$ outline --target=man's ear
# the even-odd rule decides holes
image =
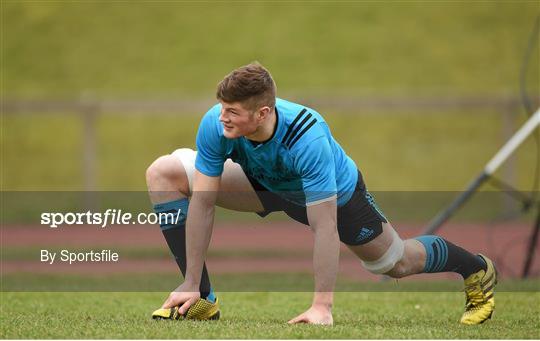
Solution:
[[[271,112],[271,111],[270,107],[266,106],[262,107],[258,110],[258,118],[261,119],[265,119]]]

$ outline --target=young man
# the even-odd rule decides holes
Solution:
[[[262,217],[274,211],[283,211],[293,219],[310,226],[314,233],[314,266],[315,290],[311,307],[288,323],[332,324],[333,293],[338,267],[340,241],[346,244],[362,261],[365,268],[374,273],[399,278],[419,273],[456,272],[464,276],[466,289],[466,307],[460,322],[466,324],[479,324],[491,317],[494,307],[493,288],[496,283],[496,272],[492,262],[485,256],[475,255],[437,236],[421,236],[414,239],[402,240],[377,206],[367,190],[359,170],[335,140],[321,115],[311,108],[276,98],[276,86],[269,72],[257,62],[235,69],[219,83],[217,91],[218,104],[211,108],[202,119],[197,136],[197,152],[187,149],[180,149],[171,154],[158,158],[147,170],[147,181],[151,199],[156,212],[181,212],[177,224],[170,220],[160,222],[164,236],[186,279],[153,314],[153,318],[219,319],[219,306],[210,283],[204,262],[212,231],[215,205],[234,210],[255,212]]]

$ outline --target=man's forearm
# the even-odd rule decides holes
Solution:
[[[315,289],[313,305],[324,305],[331,308],[333,301],[333,295],[339,264],[339,255],[340,245],[339,236],[335,227],[335,222],[326,222],[332,226],[324,226],[315,229],[314,252],[313,256],[315,280]]]
[[[186,257],[187,265],[185,281],[195,288],[199,287],[201,279],[203,266],[206,256],[212,233],[215,209],[212,201],[204,197],[212,194],[208,193],[194,193],[190,205],[186,226]]]

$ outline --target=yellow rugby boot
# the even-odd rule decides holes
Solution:
[[[205,299],[200,298],[198,301],[189,308],[186,314],[181,315],[178,310],[179,307],[168,308],[164,309],[162,308],[155,310],[152,314],[152,319],[162,319],[181,320],[185,319],[198,320],[219,320],[220,316],[220,312],[219,305],[217,297],[216,298],[215,304]]]
[[[495,307],[494,294],[494,287],[497,283],[497,272],[491,260],[483,255],[479,254],[487,265],[487,269],[479,271],[470,275],[469,277],[465,279],[465,286],[466,300],[465,311],[460,320],[461,324],[471,325],[480,324],[491,318]]]

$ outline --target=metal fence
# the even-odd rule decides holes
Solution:
[[[68,113],[80,116],[84,123],[82,160],[84,172],[84,187],[86,191],[93,191],[96,187],[97,162],[96,153],[96,121],[97,117],[104,114],[129,115],[155,115],[169,112],[179,115],[204,112],[216,101],[212,99],[143,100],[120,100],[92,99],[84,97],[78,100],[6,100],[1,103],[2,115],[29,115],[57,113]],[[509,138],[516,129],[515,118],[520,109],[520,100],[516,97],[497,97],[493,96],[479,97],[333,97],[328,98],[300,96],[287,96],[293,100],[315,108],[330,109],[350,115],[356,115],[367,110],[377,110],[398,113],[413,110],[431,115],[443,110],[492,110],[500,114],[502,122],[501,144]],[[511,159],[503,170],[503,178],[511,182],[515,177],[515,163]],[[535,100],[540,103],[540,97]]]

